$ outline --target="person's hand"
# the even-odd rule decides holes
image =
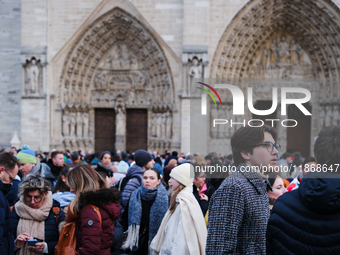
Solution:
[[[208,201],[208,199],[209,199],[207,195],[203,194],[200,195],[201,200],[205,200]]]
[[[45,243],[43,242],[39,242],[34,245],[36,246],[28,246],[28,248],[29,250],[37,253],[41,253],[43,252],[45,247]]]
[[[15,245],[18,247],[21,247],[30,237],[31,236],[27,233],[22,233],[24,234],[21,234],[17,236]]]
[[[109,177],[110,181],[110,186],[113,186],[115,182],[116,182],[115,177],[111,176],[113,177]]]

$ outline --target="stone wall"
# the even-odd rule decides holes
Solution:
[[[9,148],[10,146],[10,141],[14,134],[14,131],[17,131],[19,136],[21,131],[21,116],[20,112],[21,106],[22,76],[22,67],[20,62],[21,40],[21,0],[10,0],[12,1],[0,0],[0,28],[1,26],[0,35],[0,86],[1,90],[0,95],[1,108],[0,115],[0,145]]]

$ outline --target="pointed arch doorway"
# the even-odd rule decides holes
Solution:
[[[147,150],[159,149],[159,141],[165,142],[167,146],[171,147],[172,136],[173,132],[165,132],[153,134],[154,125],[158,125],[154,119],[157,113],[157,121],[161,123],[168,123],[171,128],[173,127],[174,98],[174,87],[170,67],[164,52],[152,33],[145,25],[127,12],[119,8],[114,8],[101,16],[81,31],[67,55],[63,66],[56,100],[59,107],[56,111],[61,112],[62,127],[69,127],[74,125],[73,116],[87,116],[78,124],[83,126],[83,132],[79,134],[61,131],[60,135],[65,149],[69,148],[69,144],[77,144],[77,149],[99,149],[96,145],[100,139],[104,144],[102,133],[95,131],[100,127],[96,125],[96,114],[102,114],[97,109],[107,109],[111,117],[115,114],[115,121],[110,120],[111,125],[115,125],[115,138],[111,137],[112,130],[108,132],[110,138],[111,148],[118,150],[127,150],[127,133],[128,117],[130,109],[139,109],[143,111],[143,130],[148,130],[142,134],[147,141],[146,146]],[[145,149],[145,140],[142,145]]]

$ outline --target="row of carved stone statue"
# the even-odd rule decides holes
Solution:
[[[153,151],[155,150],[158,151],[162,152],[169,148],[171,148],[171,143],[170,141],[156,140],[149,140],[148,143],[148,150]]]
[[[93,150],[93,144],[94,144],[92,139],[73,138],[69,139],[65,138],[62,143],[63,145],[63,150],[78,150],[76,151],[80,150],[84,151]]]
[[[151,120],[150,131],[151,137],[164,138],[171,138],[172,136],[172,115],[170,111],[163,113],[153,113],[152,116]]]
[[[80,137],[88,137],[89,123],[89,114],[86,112],[74,112],[64,111],[62,118],[63,128],[63,136],[66,137],[70,136],[73,137],[75,136]]]
[[[332,125],[339,125],[340,123],[339,119],[340,115],[340,109],[339,105],[335,105],[331,106],[332,105],[328,105],[326,106],[320,106],[319,119],[319,123],[321,123],[321,127],[324,127]]]

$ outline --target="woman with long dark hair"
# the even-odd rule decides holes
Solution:
[[[167,192],[164,186],[161,182],[160,172],[156,168],[146,169],[143,175],[142,185],[132,193],[127,208],[124,212],[122,219],[125,231],[128,229],[128,234],[127,239],[123,247],[131,250],[132,254],[147,255],[149,244],[156,234],[164,216],[168,208],[169,200]],[[128,221],[128,228],[127,227],[126,221]]]
[[[271,186],[271,190],[267,185],[267,192],[269,200],[270,212],[272,212],[272,209],[278,197],[284,194],[287,190],[284,185],[282,178],[276,173],[270,172],[268,175],[268,180]]]

